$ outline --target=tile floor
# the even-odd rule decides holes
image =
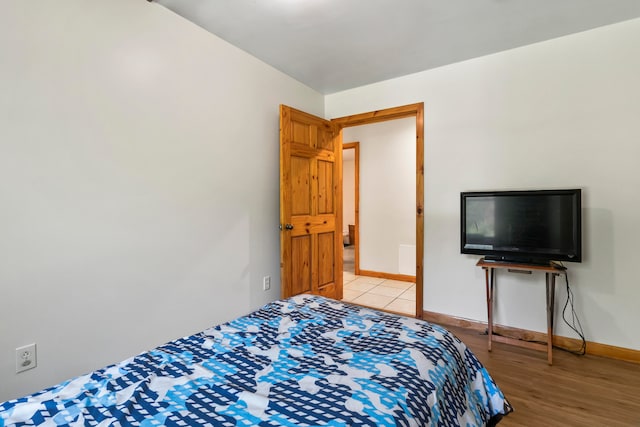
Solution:
[[[415,308],[416,292],[415,283],[384,279],[365,276],[357,276],[350,272],[346,271],[343,274],[343,301],[354,303],[374,308],[387,310],[411,316],[415,316]]]

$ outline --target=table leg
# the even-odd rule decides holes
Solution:
[[[490,268],[486,268],[485,271],[486,293],[487,295],[487,306],[488,322],[487,326],[488,342],[488,351],[492,351],[493,320],[492,312],[493,306],[493,295],[495,278],[494,277],[494,269]]]
[[[553,336],[554,316],[555,294],[555,273],[550,273],[546,272],[546,288],[547,310],[547,341],[548,363],[550,365],[552,365]]]

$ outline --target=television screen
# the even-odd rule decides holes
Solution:
[[[511,191],[481,192],[461,192],[461,253],[485,255],[486,259],[536,263],[547,263],[551,260],[581,262],[581,189],[563,190]]]

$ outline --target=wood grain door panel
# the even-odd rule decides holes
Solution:
[[[303,157],[291,156],[290,160],[291,192],[291,215],[311,215],[312,202],[311,198],[312,188],[311,159]]]
[[[318,214],[334,214],[334,195],[332,189],[333,188],[334,170],[335,164],[332,162],[321,160],[317,160],[318,168],[318,178],[317,182],[318,188],[317,190],[318,194]]]
[[[312,259],[311,255],[312,251],[312,239],[311,235],[295,236],[291,240],[292,251],[291,287],[292,295],[308,292],[312,292],[312,282],[311,271]]]
[[[319,279],[318,283],[319,287],[324,287],[333,283],[335,278],[336,272],[334,271],[335,267],[334,250],[335,243],[334,241],[336,232],[332,231],[331,232],[319,233],[318,236],[318,265]]]

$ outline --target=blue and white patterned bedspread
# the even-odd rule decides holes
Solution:
[[[485,369],[467,347],[443,328],[423,321],[354,306],[317,296],[301,295],[286,300],[273,302],[248,315],[186,338],[179,339],[125,361],[63,383],[30,396],[0,404],[0,425],[96,425],[189,426],[193,425],[248,426],[342,426],[359,425],[392,426],[480,426],[505,414],[508,403]]]

